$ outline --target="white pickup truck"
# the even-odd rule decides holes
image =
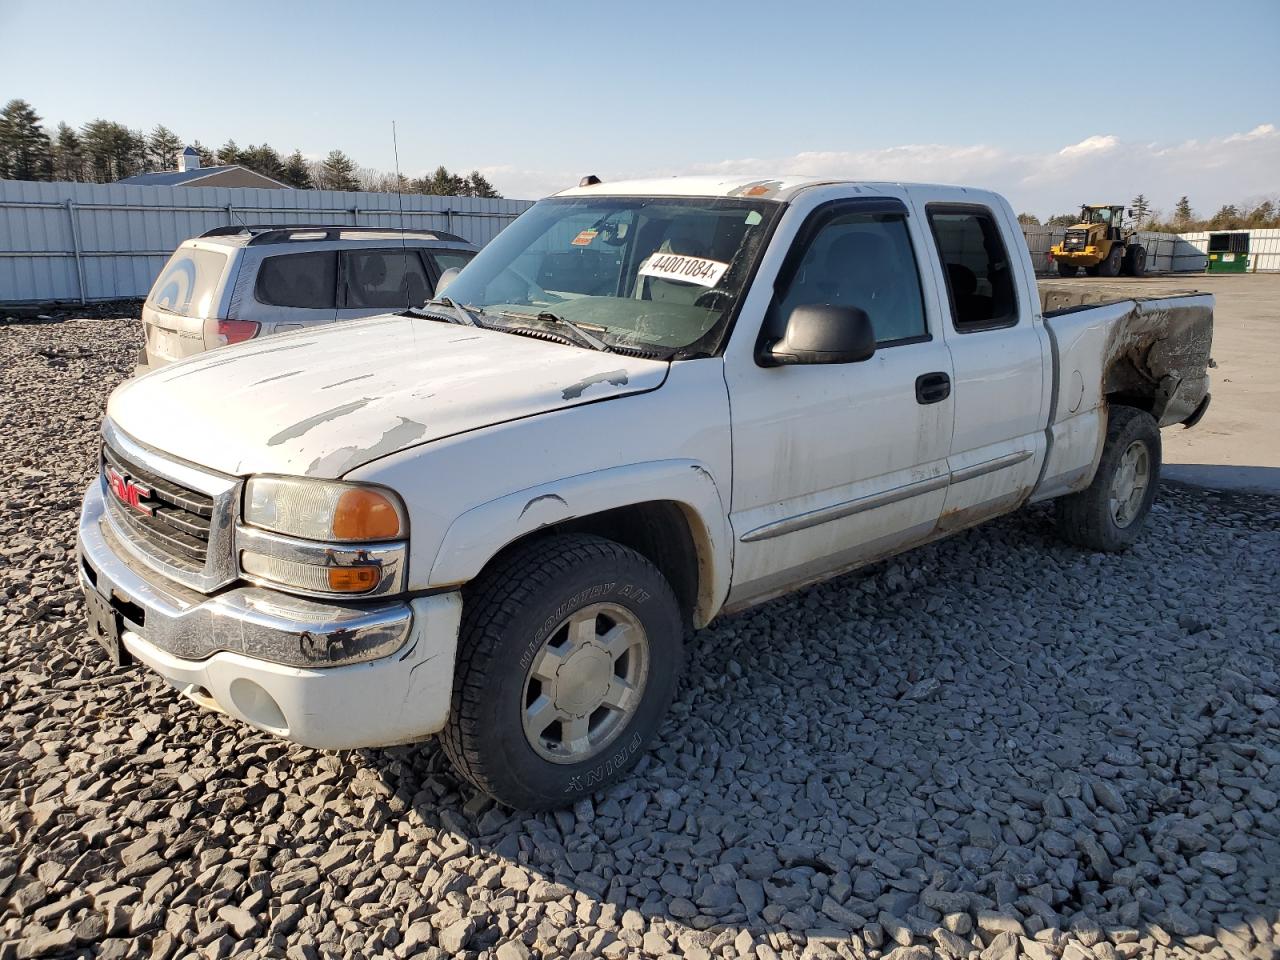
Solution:
[[[1013,210],[995,193],[953,187],[786,179],[739,181],[699,178],[604,184],[593,179],[533,206],[489,245],[425,308],[221,349],[123,384],[109,399],[99,474],[85,495],[79,531],[80,571],[92,633],[118,662],[141,661],[198,703],[300,743],[329,750],[412,742],[437,734],[461,775],[506,804],[527,809],[567,804],[623,775],[658,731],[679,675],[686,636],[712,619],[1051,497],[1064,538],[1090,549],[1119,550],[1136,539],[1159,482],[1161,426],[1195,423],[1207,407],[1213,297],[1196,295],[1084,305],[1072,290],[1039,292]]]

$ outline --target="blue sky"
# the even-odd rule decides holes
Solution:
[[[507,196],[540,196],[593,171],[603,176],[764,171],[970,182],[1003,190],[1020,206],[1043,215],[1091,198],[1126,200],[1141,189],[1165,210],[1185,191],[1199,208],[1280,192],[1280,2],[1236,0],[1214,12],[1202,1],[1096,5],[1096,18],[1047,2],[737,3],[277,3],[224,0],[216,4],[140,3],[114,8],[71,0],[0,0],[0,28],[6,64],[0,99],[27,98],[51,125],[62,119],[76,125],[100,116],[147,129],[159,122],[214,147],[228,138],[319,156],[338,146],[366,167],[392,168],[391,120],[397,120],[402,170],[411,175],[436,166],[484,170]]]

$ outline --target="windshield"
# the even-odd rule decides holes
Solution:
[[[632,348],[669,355],[712,352],[747,283],[781,205],[771,201],[706,198],[603,197],[548,199],[537,203],[485,247],[445,290],[447,298],[479,314],[486,326],[543,330],[577,340],[563,328],[572,325],[589,331],[610,348]]]

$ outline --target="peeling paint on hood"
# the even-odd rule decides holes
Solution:
[[[228,348],[169,366],[118,387],[108,403],[108,415],[122,431],[157,450],[218,471],[239,475],[264,472],[337,478],[362,464],[421,443],[528,416],[658,388],[666,377],[668,362],[594,351],[488,330],[391,315],[337,324]]]

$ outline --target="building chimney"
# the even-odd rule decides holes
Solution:
[[[198,153],[191,146],[187,146],[182,152],[179,158],[178,167],[179,172],[186,172],[198,169],[202,166]]]

